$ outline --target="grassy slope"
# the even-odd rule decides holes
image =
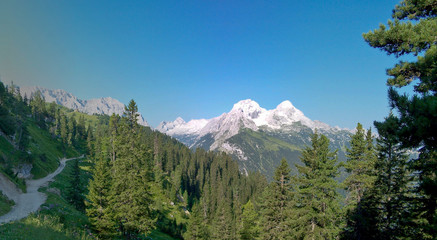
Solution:
[[[52,138],[48,132],[40,128],[34,124],[28,124],[28,130],[32,140],[29,146],[31,152],[33,157],[33,164],[32,173],[35,179],[41,178],[52,172],[58,168],[59,164],[59,159],[65,156],[64,155],[61,143],[56,140]],[[66,153],[66,158],[77,156],[80,154],[70,148],[67,148]]]
[[[249,129],[244,129],[227,141],[236,146],[244,152],[244,156],[251,160],[249,161],[239,161],[239,165],[245,168],[249,171],[259,171],[271,179],[275,169],[279,165],[281,158],[286,158],[291,168],[292,173],[296,173],[295,164],[301,164],[300,158],[302,149],[311,144],[311,138],[312,130],[307,127],[298,124],[293,126],[300,131],[279,132],[271,131],[253,131]],[[338,159],[341,163],[346,160],[345,154],[345,150],[349,143],[350,137],[350,132],[344,131],[340,131],[333,133],[325,133],[330,140],[331,138],[330,147],[333,150],[338,149]],[[341,175],[337,178],[341,182],[345,177],[345,173],[341,170]],[[239,159],[235,154],[235,159]]]
[[[252,161],[239,161],[240,166],[244,166],[249,171],[259,171],[269,177],[272,177],[274,170],[278,166],[281,159],[285,157],[293,169],[295,163],[300,163],[299,157],[301,147],[292,144],[275,137],[270,136],[262,132],[256,132],[248,129],[244,129],[238,134],[230,138],[229,142],[239,147]]]
[[[30,159],[22,159],[27,157],[15,150],[13,146],[0,135],[0,154],[5,160],[7,165],[14,166],[31,161],[33,165],[32,171],[31,172],[36,179],[41,178],[54,171],[58,167],[60,158],[64,157],[61,143],[51,137],[47,131],[40,128],[31,120],[27,120],[27,129],[31,138],[28,149],[31,154]],[[78,153],[70,148],[66,149],[66,156],[71,157],[79,155]],[[2,171],[11,178],[15,178],[11,174],[4,170]]]
[[[19,162],[20,156],[19,152],[15,150],[13,146],[2,136],[0,136],[0,160],[8,161],[9,164],[14,165],[18,162]],[[12,171],[8,171],[2,167],[2,162],[0,161],[0,172],[4,174],[7,177],[13,182],[24,192],[26,191],[26,188],[24,180],[16,177],[10,172]],[[1,199],[0,198],[0,203],[6,204],[6,202]]]
[[[5,196],[4,196],[2,192],[0,190],[0,216],[5,214],[9,212],[11,209],[13,205],[15,205],[14,201],[10,200]]]

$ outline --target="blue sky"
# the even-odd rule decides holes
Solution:
[[[39,1],[1,0],[0,5],[0,76],[4,82],[66,90],[83,99],[111,96],[125,103],[132,99],[136,101],[140,110],[151,125],[156,126],[161,120],[172,120],[179,116],[187,120],[195,118],[212,118],[230,110],[235,102],[249,98],[255,100],[264,108],[271,109],[284,100],[289,100],[309,118],[342,127],[354,128],[359,121],[369,128],[375,120],[382,120],[389,111],[388,107],[385,69],[394,65],[396,59],[368,46],[362,38],[362,33],[377,28],[380,23],[386,23],[394,6],[399,1],[344,1],[145,1]]]

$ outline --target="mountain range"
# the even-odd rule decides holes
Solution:
[[[161,122],[156,129],[179,140],[193,149],[198,148],[203,148],[207,150],[222,151],[232,155],[239,163],[242,172],[259,171],[271,177],[275,168],[283,157],[287,159],[292,166],[300,162],[300,151],[311,143],[311,134],[316,131],[325,135],[330,139],[332,149],[338,149],[339,160],[344,162],[346,148],[350,139],[351,130],[334,127],[322,122],[312,120],[307,117],[288,100],[281,103],[274,109],[268,110],[261,107],[253,100],[247,99],[236,103],[230,111],[212,119],[199,119],[186,122],[180,117],[170,122]]]
[[[38,87],[29,87],[25,86],[19,88],[20,94],[24,97],[30,98],[34,94],[39,91],[40,91],[46,102],[54,102],[70,109],[75,110],[92,115],[93,114],[101,114],[112,115],[113,113],[117,114],[122,115],[124,111],[125,105],[118,100],[110,97],[99,98],[87,100],[78,99],[77,97],[70,93],[60,89],[55,90]],[[145,126],[149,126],[149,125],[142,115],[139,112],[138,124]]]
[[[194,119],[187,122],[179,117],[173,121],[163,121],[154,129],[173,137],[193,149],[200,148],[213,151],[223,151],[233,156],[238,162],[242,172],[259,171],[269,177],[273,176],[274,170],[282,158],[286,158],[294,171],[294,165],[300,163],[300,151],[311,144],[311,135],[316,131],[325,135],[330,139],[332,150],[338,149],[339,161],[345,161],[345,152],[350,140],[351,130],[338,127],[333,127],[327,124],[316,120],[312,120],[307,117],[288,100],[281,103],[274,109],[267,110],[251,99],[237,102],[230,111],[214,118],[208,119]],[[40,87],[20,87],[20,93],[24,96],[30,97],[39,90],[46,102],[54,102],[68,108],[89,114],[117,114],[122,115],[124,110],[124,104],[117,100],[109,97],[86,100],[79,99],[74,95],[63,90],[53,90]],[[150,126],[140,113],[138,123],[145,126]]]

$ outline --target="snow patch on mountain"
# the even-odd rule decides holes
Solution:
[[[161,132],[166,133],[171,136],[175,135],[194,134],[198,135],[200,131],[209,121],[205,119],[192,120],[188,122],[186,122],[180,117],[178,117],[175,121],[171,122],[166,122],[164,121],[159,124],[156,129],[157,130]]]
[[[122,115],[124,111],[125,105],[116,99],[109,97],[99,98],[87,100],[82,100],[64,90],[59,89],[55,90],[38,87],[29,87],[20,87],[20,92],[23,97],[31,98],[37,91],[40,91],[46,102],[54,102],[65,107],[82,112],[89,114],[103,114],[112,115],[113,113],[117,114]],[[139,112],[138,124],[145,126],[149,126],[149,125],[142,115]]]

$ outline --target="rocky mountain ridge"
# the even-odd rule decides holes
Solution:
[[[54,102],[65,107],[82,112],[89,114],[103,114],[112,115],[113,113],[121,115],[123,114],[125,105],[116,99],[110,97],[98,98],[94,99],[84,100],[78,98],[72,94],[64,90],[58,89],[54,90],[41,87],[26,87],[20,87],[20,94],[24,97],[30,98],[34,94],[39,91],[40,91],[46,102]],[[140,113],[138,121],[139,124],[145,126],[150,126]]]

